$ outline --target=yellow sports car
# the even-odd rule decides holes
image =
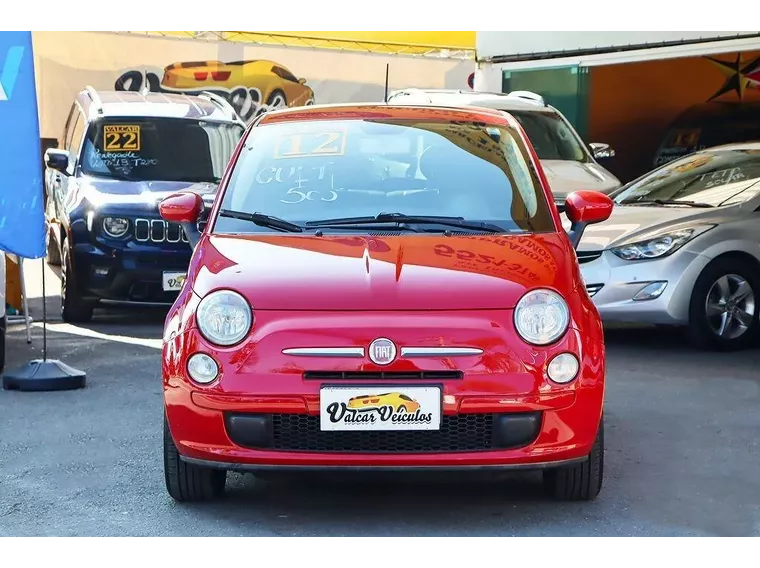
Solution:
[[[257,89],[261,96],[260,100],[271,108],[314,104],[314,94],[304,78],[298,78],[282,65],[269,60],[249,60],[225,63],[220,61],[207,61],[174,63],[165,68],[161,86],[168,89],[194,91],[206,89],[223,89],[231,91],[240,87]]]
[[[413,413],[420,408],[420,404],[406,395],[396,392],[392,393],[387,393],[376,395],[365,395],[351,398],[348,402],[348,408],[359,410],[379,409],[388,406],[393,407],[396,412],[400,412],[402,409],[409,413]]]

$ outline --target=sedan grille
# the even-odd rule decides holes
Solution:
[[[274,414],[273,419],[274,449],[292,451],[375,453],[424,453],[443,452],[484,451],[492,449],[494,414],[465,414],[454,416],[444,416],[439,431],[321,431],[319,416],[296,414]]]
[[[599,250],[597,251],[580,251],[576,252],[576,255],[580,264],[588,263],[597,259],[602,256],[603,251]]]
[[[161,219],[143,219],[139,218],[134,221],[134,232],[135,240],[139,242],[170,243],[189,242],[185,233],[181,226],[175,223],[170,223]]]
[[[596,294],[603,288],[604,284],[588,284],[590,285],[586,285],[586,290],[590,297],[592,297]]]

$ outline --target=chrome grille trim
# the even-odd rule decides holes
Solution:
[[[451,357],[480,355],[484,352],[481,348],[458,347],[402,347],[400,350],[400,357]],[[365,357],[365,349],[361,347],[300,347],[298,348],[287,348],[282,350],[283,354],[288,355],[314,357]]]
[[[483,353],[483,350],[478,348],[452,347],[401,347],[401,355],[408,357],[436,357],[441,356],[445,357],[464,356],[478,355]]]
[[[293,348],[283,349],[282,353],[288,355],[305,356],[332,357],[365,357],[365,350],[361,347],[341,347],[325,348],[307,347],[305,348]]]
[[[138,218],[134,220],[134,237],[137,242],[144,242],[161,243],[166,242],[170,243],[189,242],[185,233],[181,226],[177,224],[168,222],[161,219],[152,219]]]

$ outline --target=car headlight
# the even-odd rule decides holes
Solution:
[[[515,308],[514,318],[515,326],[519,335],[527,342],[536,345],[546,345],[554,342],[564,334],[569,325],[570,316],[567,304],[559,294],[550,290],[538,289],[529,292],[522,297]]]
[[[105,217],[103,220],[103,228],[107,235],[116,238],[123,236],[127,232],[129,225],[128,220],[120,217]]]
[[[641,260],[659,258],[666,256],[673,253],[695,237],[714,227],[716,225],[702,225],[698,226],[676,230],[660,234],[648,239],[626,244],[611,248],[610,251],[623,260]]]
[[[250,305],[242,296],[232,291],[222,290],[210,294],[202,299],[198,306],[196,313],[196,318],[199,330],[206,339],[215,344],[223,346],[228,346],[236,344],[244,338],[250,330],[253,322],[253,315]]]

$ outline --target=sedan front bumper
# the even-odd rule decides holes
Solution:
[[[686,250],[680,250],[664,258],[640,261],[628,261],[621,259],[606,249],[599,257],[585,262],[584,255],[579,253],[581,271],[587,289],[604,322],[641,323],[672,325],[687,325],[689,318],[689,305],[694,284],[700,273],[709,262],[711,258]],[[658,290],[659,294],[653,297],[649,292]]]

